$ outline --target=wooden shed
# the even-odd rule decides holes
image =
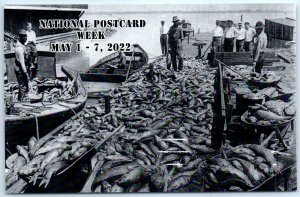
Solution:
[[[286,18],[282,19],[265,19],[265,33],[267,34],[269,43],[268,47],[272,48],[285,47],[285,44],[296,39],[296,20],[291,18]]]

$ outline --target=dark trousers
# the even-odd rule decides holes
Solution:
[[[244,44],[244,49],[247,53],[247,51],[252,51],[253,49],[253,42],[249,42],[245,41]]]
[[[224,51],[227,52],[233,52],[234,44],[234,38],[225,38],[224,43]]]
[[[244,49],[244,39],[242,40],[236,40],[236,52],[242,52]]]
[[[177,47],[171,47],[170,55],[171,57],[171,61],[174,71],[177,71],[177,58],[178,60],[178,69],[181,70],[182,70],[183,64],[182,50],[181,48],[176,46]],[[167,68],[170,69],[170,64],[167,64]]]
[[[21,101],[26,93],[27,91],[28,93],[28,80],[26,75],[22,70],[21,72],[21,68],[17,70],[15,68],[15,73],[19,87],[18,98],[19,101]]]
[[[222,51],[221,50],[221,44],[222,46],[221,42],[222,44],[221,38],[223,37],[213,37],[213,49],[215,53],[218,52]]]
[[[258,60],[257,60],[255,68],[255,72],[260,73],[261,73],[262,69],[264,65],[264,61],[265,57],[264,58],[264,53],[260,53]]]
[[[167,34],[161,34],[160,39],[161,48],[163,56],[164,55],[166,55],[168,51],[166,50],[168,50],[167,47]]]
[[[36,46],[33,42],[29,42],[26,46],[26,51],[28,55],[27,62],[27,66],[28,72],[30,79],[32,79],[36,77],[38,68],[37,59],[38,53],[37,55],[37,50]]]

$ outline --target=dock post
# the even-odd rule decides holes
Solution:
[[[111,109],[110,103],[111,97],[110,96],[105,94],[104,96],[105,104],[105,114],[106,114],[110,113]]]

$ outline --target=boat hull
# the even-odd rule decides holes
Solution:
[[[77,96],[71,99],[67,100],[63,100],[56,103],[52,105],[47,105],[51,109],[46,109],[39,114],[25,116],[7,115],[5,118],[5,134],[6,152],[6,156],[16,152],[16,145],[27,145],[29,139],[33,136],[37,138],[41,138],[70,118],[76,113],[80,112],[84,108],[87,98],[87,94],[80,77],[67,68],[63,68],[63,70],[69,79],[73,79],[76,78],[76,82]]]

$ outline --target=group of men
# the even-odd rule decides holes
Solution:
[[[36,43],[36,35],[34,31],[32,29],[32,25],[31,23],[27,23],[27,31],[23,30],[24,29],[19,30],[18,34],[18,38],[17,36],[14,41],[15,53],[15,60],[14,69],[15,73],[19,86],[18,100],[21,101],[25,94],[28,92],[29,88],[29,84],[32,79],[36,77],[38,68],[37,59],[37,51],[35,43]]]
[[[253,63],[254,71],[261,73],[263,65],[264,59],[264,53],[267,46],[267,36],[264,32],[264,24],[260,21],[256,22],[255,28],[250,27],[250,22],[245,22],[244,24],[245,28],[242,27],[242,23],[238,23],[238,28],[235,27],[232,20],[227,20],[227,26],[224,31],[219,21],[216,22],[216,27],[213,32],[212,44],[214,52],[219,52],[223,50],[226,52],[233,52],[234,48],[234,41],[236,46],[236,52],[253,51]]]
[[[244,23],[244,28],[242,27],[242,23],[238,23],[237,29],[233,24],[233,20],[227,20],[227,27],[223,30],[219,21],[216,22],[216,27],[213,32],[212,45],[213,51],[216,52],[224,51],[227,52],[233,52],[234,48],[234,41],[235,43],[237,52],[252,51],[253,53],[253,66],[255,71],[260,73],[262,69],[264,60],[264,52],[267,46],[267,37],[264,31],[264,24],[260,21],[257,22],[255,28],[251,27],[249,22]],[[167,58],[170,53],[171,59],[169,63],[167,61],[167,68],[170,69],[172,63],[174,71],[182,70],[183,61],[182,52],[182,41],[184,38],[182,29],[178,17],[174,15],[173,20],[173,24],[167,32],[165,26],[165,21],[161,21],[160,35],[160,39],[162,54],[167,56]],[[177,65],[177,59],[178,61],[178,68]]]

